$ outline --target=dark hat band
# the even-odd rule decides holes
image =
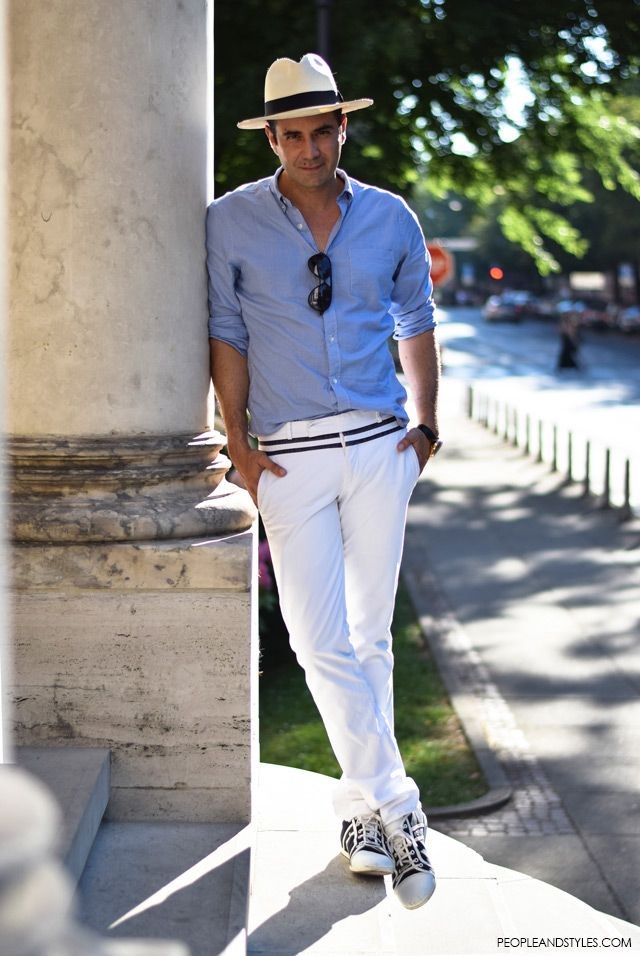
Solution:
[[[340,93],[330,90],[326,91],[306,92],[280,98],[265,102],[265,116],[270,116],[274,114],[308,107],[312,107],[328,105],[335,105],[338,109],[343,99]]]

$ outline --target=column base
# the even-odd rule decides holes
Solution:
[[[16,745],[68,745],[106,747],[112,752],[112,790],[108,813],[113,819],[218,822],[245,822],[249,819],[252,765],[257,758],[254,682],[257,678],[257,580],[255,510],[247,493],[224,479],[230,463],[219,453],[225,436],[210,432],[190,443],[178,438],[74,440],[14,440],[14,544],[12,552],[14,603],[14,735]]]

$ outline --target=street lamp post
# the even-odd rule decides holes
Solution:
[[[329,61],[330,43],[330,9],[332,0],[315,0],[316,6],[317,51],[325,60]]]

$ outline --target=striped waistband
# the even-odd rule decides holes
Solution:
[[[259,439],[258,448],[270,454],[281,454],[330,448],[342,448],[367,442],[402,429],[403,427],[394,416],[367,425],[342,431],[318,435],[276,439]]]

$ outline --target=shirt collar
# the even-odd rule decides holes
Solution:
[[[278,201],[282,209],[285,210],[292,204],[281,192],[279,188],[279,178],[284,168],[280,166],[271,178],[269,182],[269,188],[271,192]],[[346,172],[339,168],[335,171],[344,184],[344,187],[337,197],[338,202],[343,198],[349,203],[353,198],[353,188],[350,180]]]

